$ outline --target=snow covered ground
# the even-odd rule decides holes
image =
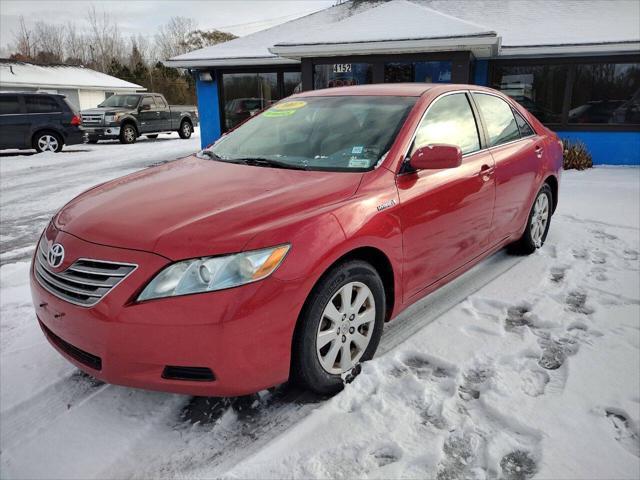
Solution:
[[[364,365],[362,374],[334,399],[319,398],[286,385],[249,399],[201,399],[105,385],[77,371],[48,346],[35,321],[28,290],[29,257],[37,237],[54,211],[75,195],[93,184],[197,150],[198,140],[173,140],[142,141],[134,145],[106,144],[70,147],[66,153],[23,156],[0,154],[0,234],[0,478],[436,478],[440,479],[477,478],[639,478],[640,466],[640,168],[599,168],[585,172],[564,172],[559,206],[545,247],[531,257],[521,258],[499,252],[453,283],[424,300],[386,326],[378,357]]]

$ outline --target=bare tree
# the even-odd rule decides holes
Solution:
[[[33,32],[36,46],[38,53],[35,57],[40,57],[46,63],[60,63],[64,60],[65,54],[65,30],[63,26],[40,21],[36,23]]]
[[[166,59],[188,52],[187,39],[188,34],[197,29],[197,22],[192,19],[184,17],[172,17],[168,23],[160,27],[158,33],[155,37],[157,50],[157,54],[160,59]]]
[[[68,22],[65,26],[65,62],[73,64],[83,64],[88,62],[88,55],[87,40],[85,36],[77,31],[76,24],[72,22]]]
[[[18,28],[14,33],[14,38],[15,44],[12,46],[15,53],[27,59],[32,59],[35,57],[36,47],[34,40],[33,32],[27,27],[23,16],[20,16]]]
[[[90,28],[90,32],[88,37],[91,62],[93,66],[101,71],[106,71],[109,65],[113,59],[120,61],[125,57],[125,45],[119,30],[118,24],[112,21],[111,17],[105,12],[99,15],[93,4],[88,11],[87,18]]]

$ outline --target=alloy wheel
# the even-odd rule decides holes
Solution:
[[[316,346],[318,358],[323,369],[330,374],[342,374],[353,368],[365,352],[372,337],[376,318],[376,310],[374,296],[368,286],[360,282],[350,282],[339,289],[333,296],[324,309],[317,333]]]
[[[536,247],[540,247],[541,246],[546,229],[549,216],[549,201],[546,194],[543,193],[538,196],[534,205],[533,215],[532,215],[530,228],[531,238]]]
[[[38,140],[38,146],[41,151],[47,151],[56,152],[58,148],[59,144],[58,140],[55,136],[46,134],[39,137]]]

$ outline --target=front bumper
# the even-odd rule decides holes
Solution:
[[[83,127],[84,130],[89,138],[96,138],[100,139],[107,138],[115,138],[119,137],[120,133],[120,126],[105,126],[103,127]]]
[[[31,290],[37,317],[50,343],[63,355],[80,369],[105,382],[148,389],[203,396],[233,396],[250,394],[288,380],[293,332],[298,315],[304,301],[298,285],[273,278],[228,290],[161,299],[140,303],[132,302],[140,290],[153,275],[170,262],[163,257],[150,253],[103,246],[84,241],[49,226],[46,233],[48,240],[63,244],[68,256],[58,270],[63,270],[80,257],[138,264],[138,268],[127,277],[94,306],[87,308],[68,303],[42,288],[31,269]],[[181,380],[162,378],[166,366],[210,368],[216,378],[211,381]]]

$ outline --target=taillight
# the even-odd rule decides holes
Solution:
[[[70,124],[74,126],[78,126],[82,124],[81,119],[78,115],[74,115],[71,120],[70,123]]]

